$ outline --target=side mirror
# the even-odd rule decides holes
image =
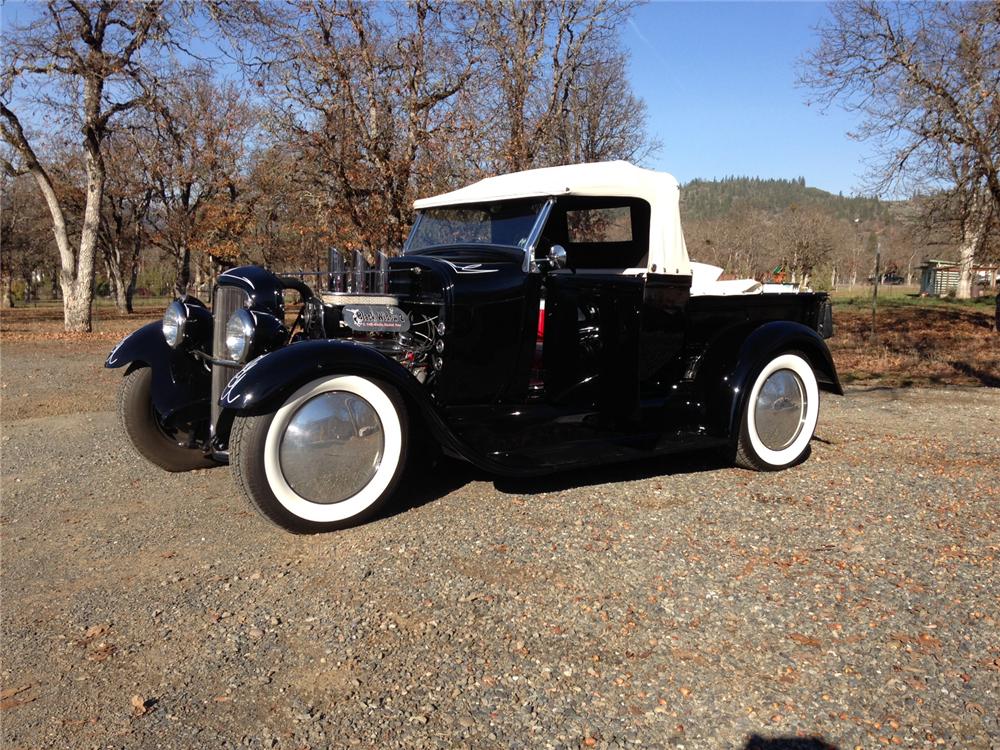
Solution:
[[[547,256],[550,270],[556,270],[565,268],[567,264],[567,253],[564,247],[555,243],[551,247]]]

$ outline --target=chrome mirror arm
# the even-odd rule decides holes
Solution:
[[[536,247],[553,206],[555,202],[555,198],[549,198],[543,206],[529,235],[524,248],[524,257],[522,265],[522,270],[527,273],[538,269],[533,260]]]

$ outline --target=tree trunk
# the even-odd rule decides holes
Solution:
[[[5,276],[0,279],[0,308],[5,309],[9,309],[15,307],[12,291],[12,286],[11,279]]]
[[[141,247],[141,235],[137,232],[133,241],[133,245],[130,270],[129,279],[125,292],[125,312],[129,314],[134,314],[134,295],[137,284],[137,279],[139,271]]]
[[[833,267],[831,271],[831,278],[830,287],[831,291],[836,290],[837,272],[836,267]]]
[[[92,295],[74,288],[63,287],[64,329],[68,332],[90,332],[92,328]]]
[[[128,313],[127,305],[125,284],[122,272],[120,260],[121,256],[119,248],[105,248],[105,267],[111,291],[117,310],[121,313]]]
[[[957,299],[968,299],[972,298],[973,268],[976,247],[979,239],[977,231],[973,230],[965,234],[960,252],[959,273],[959,280],[955,295]]]
[[[38,298],[35,289],[35,283],[33,277],[33,271],[23,274],[22,279],[24,286],[24,302],[26,305],[33,302]]]
[[[175,284],[175,292],[178,297],[187,294],[191,275],[191,259],[190,250],[185,244],[180,250],[178,254],[179,261],[177,277]]]
[[[126,296],[125,284],[119,268],[115,268],[112,273],[114,280],[112,284],[112,289],[117,310],[121,313],[126,314],[129,312]]]
[[[200,255],[195,258],[193,273],[194,277],[193,288],[193,294],[200,299],[203,298],[202,289],[204,281],[203,263]]]
[[[64,301],[64,325],[67,332],[92,332],[92,307],[94,292],[95,257],[98,245],[100,222],[106,176],[103,160],[100,151],[100,143],[95,134],[89,132],[86,156],[87,190],[79,247],[74,263],[67,267],[65,255],[61,252],[63,259],[60,279]],[[88,92],[87,97],[93,96],[93,92]],[[73,260],[71,251],[69,260]]]

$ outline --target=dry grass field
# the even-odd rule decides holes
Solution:
[[[835,336],[829,343],[842,380],[846,383],[868,383],[892,386],[931,385],[980,385],[1000,387],[1000,336],[994,329],[994,301],[992,297],[964,303],[941,300],[895,297],[880,301],[877,320],[877,338],[872,340],[870,299],[856,299],[837,301],[834,308]]]

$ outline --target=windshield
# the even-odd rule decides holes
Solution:
[[[487,204],[475,204],[424,209],[418,216],[408,241],[407,253],[435,246],[458,245],[495,245],[523,249],[526,245],[544,203],[538,199],[510,201]]]

